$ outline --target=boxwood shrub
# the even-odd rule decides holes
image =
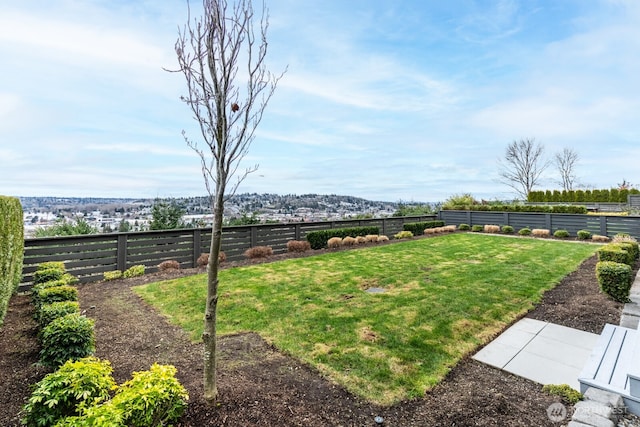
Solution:
[[[518,234],[522,236],[527,236],[531,235],[532,231],[530,228],[526,227],[524,227],[518,231]]]
[[[628,302],[630,290],[632,283],[632,268],[627,264],[610,261],[601,261],[596,264],[596,276],[600,285],[600,289],[616,301],[621,302]]]
[[[559,229],[554,232],[554,237],[559,238],[568,238],[570,234],[569,233],[567,230],[561,229]]]
[[[512,234],[514,233],[514,229],[512,226],[508,225],[503,225],[501,229],[502,233],[507,234]]]
[[[471,226],[471,231],[474,232],[482,232],[484,229],[485,228],[481,225],[476,225],[478,224]]]
[[[34,294],[34,302],[36,309],[36,316],[43,305],[61,301],[78,301],[78,291],[75,287],[67,285],[61,285],[63,286],[42,287],[37,289]]]
[[[310,244],[311,248],[315,250],[325,248],[329,239],[333,237],[338,237],[343,238],[348,236],[353,237],[379,234],[379,227],[371,226],[365,227],[357,227],[337,229],[320,230],[307,233],[306,238]]]
[[[458,229],[462,231],[469,231],[471,228],[470,224],[462,223],[460,225],[459,223]]]
[[[577,232],[577,236],[579,240],[586,240],[590,239],[592,234],[590,231],[586,230],[580,230]]]
[[[403,231],[411,231],[414,236],[418,236],[424,234],[424,229],[440,227],[445,226],[445,222],[441,220],[436,220],[434,221],[407,223],[403,224]]]
[[[598,249],[597,253],[599,261],[610,261],[618,263],[623,263],[632,266],[635,262],[634,254],[628,251],[622,244],[614,243],[610,243]]]
[[[92,355],[95,350],[94,321],[86,317],[77,314],[69,314],[54,320],[45,327],[41,333],[41,342],[42,348],[40,352],[40,363],[44,365],[56,368],[60,366],[69,360],[77,360]]]

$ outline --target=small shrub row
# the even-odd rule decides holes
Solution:
[[[379,227],[367,226],[369,227],[357,227],[337,229],[320,230],[307,233],[306,239],[310,244],[311,248],[315,250],[324,248],[328,246],[328,241],[333,237],[338,237],[342,239],[346,237],[353,237],[379,234]]]
[[[68,360],[76,360],[92,354],[95,350],[94,321],[80,314],[78,299],[78,290],[70,284],[77,282],[76,278],[67,273],[63,263],[42,263],[33,275],[40,278],[39,282],[32,288],[32,300],[36,309],[35,316],[38,323],[41,348],[40,353],[40,364],[51,367],[59,367]],[[43,282],[44,278],[52,279]]]
[[[596,276],[601,290],[617,302],[628,302],[630,290],[632,283],[632,268],[628,264],[609,261],[599,261],[596,265]]]
[[[330,238],[327,242],[327,248],[332,249],[338,248],[342,246],[351,246],[368,243],[375,243],[388,241],[389,239],[387,236],[381,235],[370,234],[365,236],[358,236],[354,237],[348,236],[344,238],[336,237]]]
[[[428,228],[424,229],[423,234],[428,235],[433,234],[437,234],[447,232],[455,232],[456,230],[456,226],[454,225],[449,225],[445,226],[431,228]]]
[[[471,205],[459,205],[443,206],[443,210],[468,210],[477,211],[510,212],[552,213],[586,214],[587,210],[585,206],[569,205],[555,205],[551,206],[535,205],[499,205],[477,204],[473,204]]]
[[[446,222],[439,220],[434,221],[419,222],[403,224],[403,231],[411,231],[414,236],[423,234],[425,229],[435,228],[444,226]]]
[[[134,372],[132,379],[119,386],[113,381],[111,363],[90,357],[74,361],[68,361],[56,371],[48,375],[37,384],[28,402],[24,407],[22,423],[30,426],[85,427],[166,426],[179,419],[187,405],[188,393],[175,377],[176,371],[174,366],[153,364],[149,371]],[[116,393],[111,397],[113,389]]]
[[[628,235],[623,235],[619,234],[614,237],[610,243],[600,248],[597,252],[599,261],[609,261],[626,264],[632,267],[634,266],[640,256],[639,243]]]

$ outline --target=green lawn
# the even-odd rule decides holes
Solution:
[[[421,395],[440,381],[461,358],[486,342],[506,325],[530,309],[545,290],[551,288],[594,252],[598,246],[570,242],[461,233],[439,237],[232,269],[221,271],[218,327],[221,335],[254,330],[278,348],[314,366],[320,371],[353,392],[377,403],[386,405]],[[206,274],[143,285],[134,289],[140,296],[190,333],[193,340],[199,340],[202,328],[206,289]],[[371,287],[385,288],[386,292],[375,295],[364,291]]]

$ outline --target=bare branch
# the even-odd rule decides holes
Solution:
[[[560,176],[559,184],[562,185],[563,190],[568,191],[573,190],[576,183],[575,166],[579,158],[578,153],[569,148],[564,148],[562,152],[556,153],[554,158],[554,162]]]
[[[500,166],[499,175],[502,182],[516,191],[522,199],[526,200],[529,193],[534,187],[538,185],[542,174],[549,165],[549,162],[543,159],[544,146],[536,143],[534,139],[522,139],[519,141],[514,141],[507,146],[504,159],[505,160],[499,161]]]

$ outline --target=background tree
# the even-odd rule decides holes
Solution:
[[[184,207],[179,204],[174,200],[165,201],[165,200],[156,199],[152,207],[152,218],[149,226],[150,230],[162,230],[183,228],[184,224],[182,218],[185,213]]]
[[[190,8],[187,24],[180,29],[175,48],[180,70],[186,80],[188,94],[180,99],[189,106],[199,126],[202,144],[190,140],[183,131],[184,140],[198,155],[201,161],[201,167],[213,214],[212,237],[208,267],[207,294],[202,338],[205,346],[204,375],[204,399],[213,407],[217,397],[216,371],[217,367],[216,332],[219,256],[222,234],[224,204],[235,192],[238,186],[248,174],[256,170],[257,165],[237,174],[240,163],[247,153],[268,102],[274,92],[281,75],[272,75],[266,68],[268,14],[264,7],[259,21],[257,35],[254,31],[254,11],[250,0],[237,0],[230,6],[226,0],[203,0],[203,16],[192,18]],[[245,80],[243,85],[236,84],[241,78]],[[230,182],[234,176],[238,179],[234,183]]]
[[[579,158],[578,153],[572,149],[568,148],[564,148],[561,152],[555,154],[554,159],[554,163],[560,176],[560,180],[559,182],[565,191],[569,191],[573,190],[576,183],[575,166]]]
[[[522,139],[518,141],[514,141],[507,146],[504,159],[499,161],[500,165],[499,175],[500,181],[514,189],[523,200],[527,200],[528,193],[538,184],[545,169],[549,166],[549,162],[543,158],[544,148],[543,146],[535,142],[535,139]]]
[[[87,220],[80,216],[76,216],[73,220],[68,220],[65,218],[58,218],[55,222],[55,224],[47,227],[38,227],[35,231],[35,237],[71,236],[78,235],[96,234],[100,231],[96,227],[90,224]]]

